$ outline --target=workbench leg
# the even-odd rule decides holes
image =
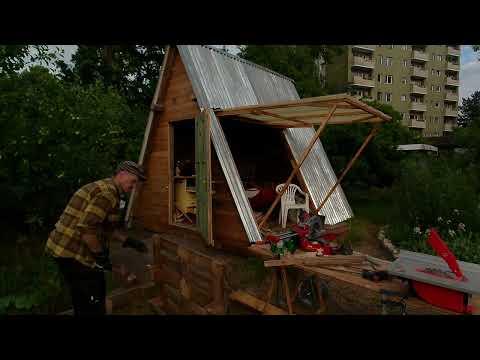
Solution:
[[[290,315],[294,314],[293,313],[291,300],[290,295],[287,278],[285,267],[282,266],[281,268],[281,272],[284,285],[286,301],[287,301],[288,309]]]
[[[275,271],[273,271],[272,274],[272,280],[268,290],[267,297],[263,308],[261,312],[261,313],[265,313],[265,311],[267,307],[271,300],[273,293],[274,288],[276,287],[277,281],[277,276]]]

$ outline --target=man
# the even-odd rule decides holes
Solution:
[[[125,206],[124,195],[132,191],[139,180],[144,182],[145,178],[143,167],[131,161],[125,161],[119,165],[113,177],[96,181],[83,186],[73,195],[48,238],[46,246],[46,250],[55,260],[69,287],[75,315],[104,315],[106,311],[105,299],[106,295],[106,285],[104,271],[112,271],[112,266],[109,256],[109,239],[117,240],[123,243],[123,247],[130,247],[140,252],[147,252],[147,248],[143,242],[129,237],[120,225],[121,211]]]

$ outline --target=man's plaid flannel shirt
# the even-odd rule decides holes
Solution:
[[[95,234],[103,246],[106,246],[107,236],[120,223],[120,203],[123,193],[121,189],[114,183],[112,178],[107,178],[90,183],[79,189],[71,198],[55,227],[55,229],[51,232],[46,245],[46,251],[55,257],[61,257],[72,258],[89,267],[95,267],[95,261],[87,245],[81,238],[81,234],[86,233]]]

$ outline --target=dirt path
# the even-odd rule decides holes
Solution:
[[[382,246],[380,241],[377,236],[381,226],[369,223],[365,225],[365,230],[362,234],[361,239],[353,245],[354,250],[371,256],[386,260],[393,260],[391,254]]]

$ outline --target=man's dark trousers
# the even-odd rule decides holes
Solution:
[[[71,296],[75,315],[106,315],[106,309],[105,300],[106,294],[106,284],[104,272],[100,270],[90,268],[73,259],[67,258],[55,258],[61,272],[69,288]]]

